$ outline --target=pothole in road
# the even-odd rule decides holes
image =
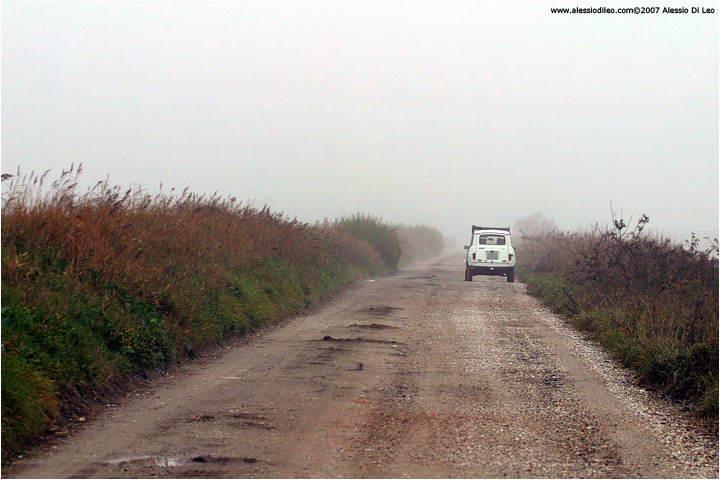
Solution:
[[[202,456],[196,456],[198,457],[193,457],[192,461],[195,463],[218,463],[222,464],[235,463],[257,463],[262,461],[258,459],[253,457],[224,457]]]
[[[379,330],[386,329],[398,329],[398,327],[389,325],[380,324],[372,323],[374,324],[365,325],[353,324],[349,326],[351,327],[363,329]]]
[[[402,310],[402,308],[389,306],[385,305],[379,305],[377,306],[373,306],[366,308],[360,310],[360,312],[370,314],[376,316],[387,316],[398,310]]]
[[[203,414],[197,415],[187,420],[188,423],[201,422],[212,422],[224,419],[236,419],[254,421],[259,421],[263,422],[267,420],[265,416],[257,414],[245,412],[237,412],[232,410],[226,413],[225,412],[214,414]]]
[[[264,421],[268,419],[264,416],[250,413],[242,412],[238,412],[230,411],[227,416],[234,419],[255,420]]]
[[[192,458],[179,457],[147,456],[142,456],[138,457],[128,457],[109,460],[105,462],[110,465],[131,465],[141,467],[180,467],[192,462]]]
[[[245,428],[253,428],[269,430],[275,430],[276,427],[265,422],[247,421],[236,422],[236,427]]]
[[[235,457],[191,456],[174,456],[170,457],[162,456],[139,456],[137,457],[125,457],[116,459],[108,460],[104,463],[111,465],[145,467],[180,467],[192,464],[213,463],[227,464],[228,463],[256,463],[260,461],[256,458],[252,457]]]
[[[386,340],[368,339],[360,337],[354,338],[335,338],[329,335],[327,335],[321,340],[325,341],[346,342],[352,342],[371,343],[382,344],[403,345],[403,343],[392,340]]]
[[[208,414],[204,414],[193,418],[189,421],[196,422],[210,422],[215,420],[215,416]]]

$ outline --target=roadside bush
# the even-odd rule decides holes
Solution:
[[[692,403],[699,415],[717,420],[718,349],[718,245],[716,240],[711,248],[701,252],[694,236],[682,246],[645,232],[649,218],[643,215],[632,227],[622,219],[613,218],[612,225],[604,228],[597,225],[589,232],[571,233],[554,230],[533,235],[522,235],[517,243],[519,277],[528,284],[528,291],[587,331],[621,361],[637,372],[641,381],[676,399]]]

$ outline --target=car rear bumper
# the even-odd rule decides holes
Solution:
[[[506,264],[505,266],[499,265],[494,265],[490,266],[486,265],[468,265],[472,275],[507,275],[515,267]]]

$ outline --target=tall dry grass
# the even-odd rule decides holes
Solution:
[[[700,415],[717,420],[718,404],[718,244],[716,238],[711,249],[698,250],[698,239],[693,237],[682,245],[645,231],[650,218],[644,215],[632,225],[614,216],[610,226],[595,225],[591,230],[583,232],[563,232],[555,230],[521,237],[517,243],[519,272],[529,290],[599,340],[619,359],[638,373],[641,380],[676,399],[688,402]]]
[[[47,175],[3,175],[2,220],[2,442],[3,456],[43,433],[47,427],[86,410],[93,398],[101,398],[127,378],[154,369],[164,369],[180,356],[192,356],[198,347],[234,334],[242,334],[309,308],[358,277],[381,274],[394,269],[400,254],[392,228],[370,217],[359,216],[350,221],[364,224],[360,231],[349,228],[347,220],[313,226],[224,197],[199,195],[187,191],[150,194],[137,187],[125,189],[102,181],[84,193],[78,190],[81,167],[72,167],[49,185]]]

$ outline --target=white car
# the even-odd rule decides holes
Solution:
[[[467,251],[465,277],[465,281],[471,281],[474,275],[488,275],[507,276],[507,282],[514,282],[516,260],[515,253],[511,240],[510,228],[496,227],[481,227],[473,225],[471,244],[464,247]]]

